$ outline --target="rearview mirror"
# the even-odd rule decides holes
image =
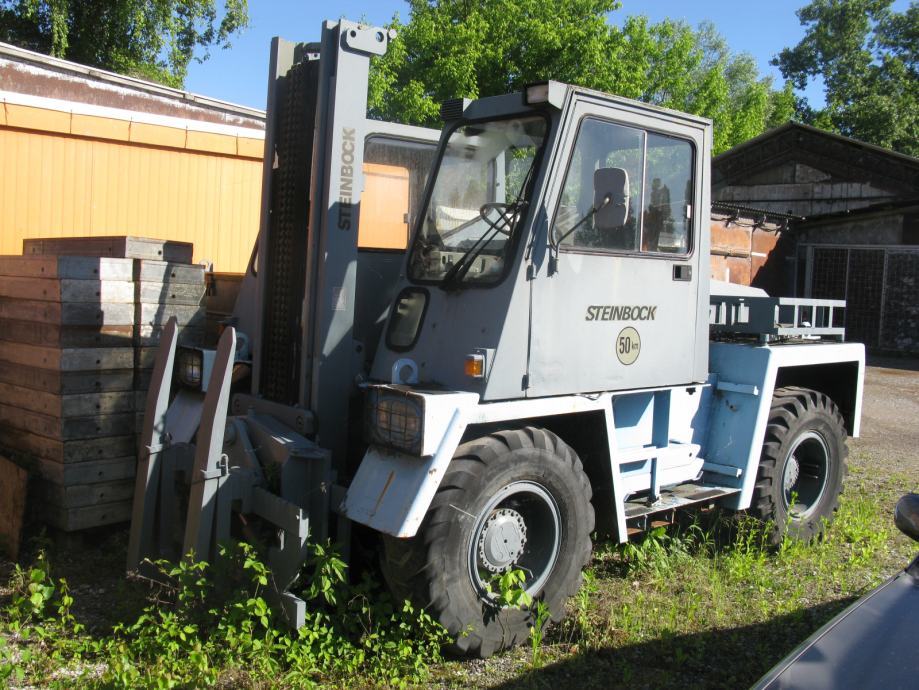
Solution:
[[[599,168],[594,173],[594,206],[596,210],[595,227],[600,230],[614,230],[624,226],[628,213],[629,187],[628,172],[622,168]]]
[[[912,493],[901,497],[896,506],[894,520],[896,525],[900,531],[915,541],[919,541],[919,494]]]

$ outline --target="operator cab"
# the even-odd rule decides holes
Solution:
[[[488,400],[633,389],[707,380],[708,314],[707,230],[709,201],[703,183],[711,145],[711,123],[700,118],[551,81],[520,94],[446,103],[442,109],[447,123],[414,230],[398,295],[374,362],[372,379],[473,392]]]

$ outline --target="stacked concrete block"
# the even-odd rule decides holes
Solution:
[[[191,245],[133,238],[77,238],[66,240],[27,240],[23,256],[0,257],[0,447],[29,464],[37,476],[37,517],[67,532],[130,519],[139,425],[157,344],[163,327],[171,314],[179,317],[182,341],[200,341],[205,318],[203,305],[204,269],[191,264]]]

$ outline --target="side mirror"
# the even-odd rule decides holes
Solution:
[[[895,511],[894,522],[901,532],[915,541],[919,542],[919,494],[911,493],[900,498],[896,506]]]
[[[624,225],[628,214],[629,190],[628,172],[622,168],[599,168],[594,173],[594,208],[597,209],[594,223],[596,228],[602,230],[612,230],[620,228]]]

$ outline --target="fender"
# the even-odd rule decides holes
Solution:
[[[750,506],[775,387],[780,369],[850,362],[858,366],[855,382],[853,420],[849,436],[858,437],[861,413],[865,359],[864,346],[859,343],[814,343],[753,346],[746,344],[714,342],[710,346],[710,369],[716,380],[714,387],[717,394],[712,403],[707,440],[701,449],[707,462],[741,469],[741,492],[725,500],[723,505],[734,510],[744,510]]]
[[[350,519],[384,533],[401,538],[409,538],[415,535],[469,425],[607,409],[611,406],[609,393],[594,397],[578,396],[564,396],[480,404],[478,394],[463,392],[425,392],[400,387],[392,389],[401,396],[408,395],[423,400],[424,424],[420,456],[373,445],[368,449],[339,509],[341,513]],[[384,391],[390,386],[377,386]]]
[[[471,411],[478,404],[479,395],[469,393],[427,393],[412,391],[411,396],[422,398],[424,402],[423,439],[420,457],[374,445],[369,447],[339,509],[349,519],[390,535],[402,538],[414,537],[421,523],[468,425]]]

